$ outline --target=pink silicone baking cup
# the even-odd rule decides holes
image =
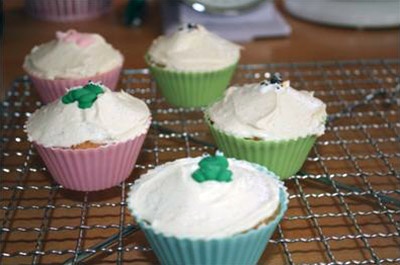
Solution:
[[[91,19],[102,15],[110,10],[112,1],[110,0],[25,0],[25,7],[28,14],[35,18],[48,21],[54,21],[63,22],[83,20]]]
[[[34,142],[33,144],[44,162],[48,170],[56,182],[71,190],[84,191],[96,191],[106,189],[116,185],[128,178],[134,167],[142,146],[147,133],[145,133],[133,139],[128,141],[90,149],[75,149],[49,148]]]
[[[99,82],[106,86],[112,90],[116,89],[122,67],[123,66],[119,66],[109,71],[104,73],[89,77],[77,79],[53,79],[55,80],[48,79],[44,79],[31,74],[27,71],[28,74],[34,86],[37,91],[42,102],[46,104],[55,100],[64,95],[67,89],[75,86],[84,85],[88,83],[88,81]]]

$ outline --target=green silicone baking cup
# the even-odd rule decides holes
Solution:
[[[176,106],[188,108],[191,107],[199,107],[206,106],[216,101],[223,96],[224,92],[228,86],[236,68],[237,62],[227,67],[220,70],[203,72],[175,71],[156,66],[149,62],[147,55],[145,58],[151,73],[155,80],[161,93],[169,104]]]
[[[225,265],[246,264],[251,265],[257,263],[267,245],[268,241],[282,218],[287,209],[288,205],[287,193],[282,186],[280,189],[280,207],[279,212],[272,221],[267,224],[240,234],[225,238],[217,239],[199,239],[181,238],[170,236],[166,236],[154,230],[145,222],[139,221],[139,225],[144,232],[152,248],[162,264],[167,265],[185,264],[196,265]]]
[[[246,139],[237,137],[226,133],[214,127],[211,123],[207,115],[205,115],[205,119],[208,126],[219,150],[223,152],[225,156],[244,160],[259,164],[266,167],[277,175],[283,180],[295,174],[300,170],[317,138],[317,137],[313,135],[290,140],[270,141]]]

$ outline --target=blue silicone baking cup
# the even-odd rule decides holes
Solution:
[[[268,242],[287,209],[288,205],[288,196],[284,186],[280,186],[280,205],[279,212],[272,221],[255,229],[229,237],[214,239],[198,239],[182,238],[171,236],[166,236],[160,232],[154,231],[148,223],[139,220],[138,223],[145,235],[161,264],[168,265],[188,264],[193,265],[240,265],[244,264],[249,265],[257,263],[264,251]]]

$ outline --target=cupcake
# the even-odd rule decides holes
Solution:
[[[219,149],[223,151],[227,156],[245,160],[263,165],[283,179],[291,176],[297,172],[302,166],[317,137],[323,134],[325,130],[325,122],[327,117],[326,106],[322,101],[314,97],[312,92],[300,91],[290,87],[290,81],[281,82],[279,75],[273,75],[270,79],[260,83],[248,84],[243,86],[231,87],[226,91],[224,98],[207,108],[205,112],[205,118],[208,125]]]
[[[105,41],[103,37],[97,34],[85,33],[80,33],[74,30],[69,30],[66,32],[56,32],[56,39],[44,44],[34,47],[31,51],[25,58],[23,66],[37,90],[42,102],[47,103],[57,99],[64,94],[69,87],[84,85],[89,81],[101,82],[112,90],[115,90],[124,59],[120,52],[115,49]]]
[[[179,159],[157,167],[141,177],[134,183],[128,196],[127,203],[136,221],[144,232],[151,246],[162,264],[256,264],[263,252],[269,239],[287,209],[288,197],[283,184],[275,176],[264,167],[244,161],[233,159],[227,159],[221,155]]]
[[[144,102],[124,92],[113,92],[101,84],[89,82],[86,86],[73,87],[61,98],[35,111],[28,119],[26,126],[27,137],[33,144],[56,182],[69,189],[83,191],[92,191],[105,189],[113,186],[125,180],[130,174],[134,166],[151,122],[150,111]]]
[[[160,36],[154,41],[149,49],[145,58],[149,66],[151,72],[157,83],[158,87],[168,103],[180,107],[194,107],[205,106],[215,101],[222,96],[230,81],[239,60],[241,47],[222,38],[206,30],[203,26],[194,24],[188,24],[181,27],[173,34],[169,36]]]
[[[48,21],[66,22],[73,21],[85,20],[95,18],[102,15],[111,9],[111,0],[25,0],[25,8],[28,14],[35,18]]]

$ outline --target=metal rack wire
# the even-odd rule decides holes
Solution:
[[[270,264],[400,264],[400,135],[400,60],[396,59],[370,60],[250,65],[241,65],[233,81],[238,84],[261,81],[266,72],[280,72],[285,78],[289,78],[293,87],[315,91],[315,95],[327,103],[330,118],[326,134],[319,139],[300,173],[286,181],[290,194],[289,210],[269,244],[261,261]],[[53,182],[43,163],[26,138],[22,128],[27,116],[40,106],[29,81],[25,76],[15,80],[6,100],[2,102],[1,159],[1,219],[0,264],[59,264],[69,259],[71,264],[78,263],[82,254],[92,257],[85,260],[85,264],[102,264],[159,263],[140,231],[130,236],[125,235],[127,230],[135,231],[135,225],[126,208],[126,192],[138,176],[157,165],[180,157],[194,156],[213,151],[212,138],[204,123],[200,109],[183,109],[170,107],[158,93],[147,69],[126,69],[122,79],[122,88],[134,95],[145,100],[152,110],[153,124],[137,164],[129,179],[117,187],[101,192],[84,193],[69,191]],[[100,244],[111,236],[115,236],[115,244]]]

